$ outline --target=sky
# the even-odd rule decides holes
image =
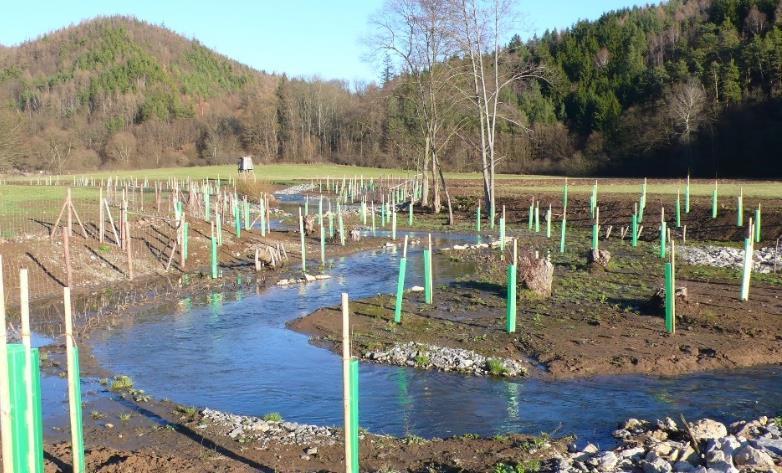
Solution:
[[[366,60],[366,47],[361,43],[368,31],[368,18],[382,7],[382,0],[133,0],[30,0],[6,5],[0,18],[0,45],[11,46],[92,17],[118,14],[131,15],[151,23],[161,24],[185,36],[198,39],[204,45],[256,69],[308,78],[316,76],[326,79],[370,82],[379,78],[378,66]],[[518,6],[524,20],[519,33],[523,39],[552,28],[562,29],[581,19],[595,19],[607,11],[648,2],[629,0],[519,0]]]

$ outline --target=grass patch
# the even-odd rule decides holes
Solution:
[[[502,360],[497,359],[493,358],[489,358],[486,363],[489,371],[491,375],[496,376],[504,376],[507,374],[507,370]]]
[[[175,413],[180,414],[185,418],[192,419],[196,417],[198,413],[198,409],[194,406],[177,405],[175,409]]]
[[[263,420],[269,422],[281,422],[283,419],[280,413],[276,412],[266,413],[262,418]]]
[[[134,384],[132,379],[128,376],[124,375],[120,375],[114,377],[111,383],[110,389],[113,391],[120,391],[132,389]]]
[[[422,354],[418,354],[415,358],[415,365],[420,368],[424,368],[429,366],[430,364],[430,359],[428,355],[424,353],[420,353]]]

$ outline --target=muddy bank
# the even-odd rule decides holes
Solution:
[[[474,262],[481,270],[476,274],[463,276],[457,282],[435,288],[433,305],[425,305],[423,293],[406,292],[401,325],[393,324],[394,297],[383,295],[351,303],[354,355],[363,357],[410,342],[441,347],[470,350],[486,357],[507,358],[524,364],[531,373],[554,378],[571,378],[605,374],[627,374],[632,373],[670,375],[717,369],[782,363],[782,278],[778,275],[754,275],[750,302],[739,302],[739,282],[736,270],[677,264],[678,287],[687,287],[687,297],[677,301],[677,333],[665,334],[662,308],[654,300],[654,294],[663,284],[662,262],[654,254],[653,244],[632,249],[626,241],[601,241],[601,246],[614,254],[607,271],[591,271],[586,265],[586,235],[573,232],[568,252],[561,256],[552,241],[536,235],[523,236],[523,248],[550,251],[555,273],[552,296],[544,299],[519,286],[517,334],[505,333],[505,270],[509,256],[502,262],[498,250],[479,248],[447,252],[449,258]],[[324,308],[289,324],[290,328],[311,335],[313,343],[340,351],[341,323],[338,307]]]

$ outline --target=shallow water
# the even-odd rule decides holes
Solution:
[[[248,415],[280,412],[286,420],[339,426],[342,414],[341,359],[335,354],[308,344],[308,337],[284,328],[286,322],[325,306],[338,306],[341,292],[348,292],[353,300],[395,291],[399,253],[383,249],[335,259],[330,280],[290,287],[273,287],[259,294],[214,294],[206,305],[183,301],[181,313],[143,315],[130,326],[96,334],[91,343],[98,362],[115,373],[131,375],[136,386],[156,397]],[[617,423],[629,417],[654,418],[682,413],[689,418],[709,416],[725,420],[782,412],[782,368],[772,367],[663,378],[640,376],[600,377],[576,381],[500,380],[362,363],[360,374],[361,425],[372,432],[429,437],[474,433],[489,435],[511,431],[528,433],[553,432],[576,435],[607,445],[613,442],[609,436]],[[435,259],[435,288],[470,269],[436,254]],[[421,285],[422,262],[420,245],[409,250],[406,286]],[[476,239],[465,235],[438,236],[435,247]]]

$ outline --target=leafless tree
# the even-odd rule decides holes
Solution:
[[[512,25],[515,18],[513,0],[449,0],[452,13],[451,29],[453,38],[457,41],[461,54],[468,60],[470,88],[462,89],[463,94],[470,99],[478,116],[480,136],[478,145],[480,153],[486,205],[492,212],[495,208],[495,171],[498,160],[495,143],[498,120],[508,121],[519,126],[523,126],[502,113],[501,93],[505,88],[517,82],[535,79],[545,80],[542,67],[533,64],[516,62],[509,64],[507,52],[503,50],[500,42]]]
[[[679,141],[683,143],[689,143],[693,135],[705,119],[706,95],[702,85],[697,79],[691,78],[688,82],[675,84],[666,95],[666,100],[670,116],[672,122],[673,134],[678,137]]]
[[[451,35],[448,0],[387,0],[382,11],[371,20],[374,31],[369,43],[375,52],[393,56],[410,84],[413,92],[416,113],[424,143],[423,159],[420,163],[419,169],[423,177],[422,201],[425,206],[429,201],[429,180],[427,176],[431,171],[432,189],[432,202],[435,213],[439,213],[441,208],[440,185],[445,193],[449,214],[449,222],[453,222],[452,206],[444,174],[440,165],[439,155],[462,124],[454,115],[453,110],[458,104],[450,94],[452,82],[457,71],[448,66],[447,61],[457,51]]]

